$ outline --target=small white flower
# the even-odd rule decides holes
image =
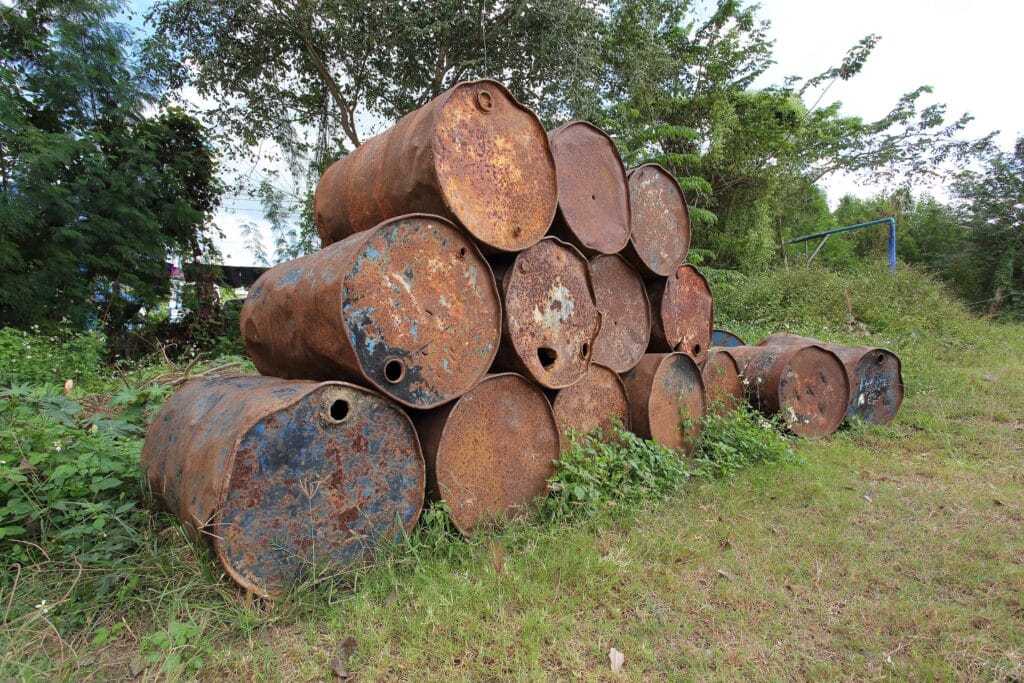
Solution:
[[[42,599],[41,602],[35,605],[35,608],[42,611],[43,614],[47,614],[52,607],[47,605],[47,599]]]
[[[53,443],[53,447],[55,451],[60,452],[62,449],[62,443],[59,441],[54,441]]]

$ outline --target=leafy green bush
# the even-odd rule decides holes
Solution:
[[[9,384],[17,382],[34,384],[63,385],[67,379],[72,379],[77,385],[87,388],[98,388],[109,375],[103,369],[106,340],[101,333],[75,333],[66,331],[48,335],[37,332],[31,333],[13,328],[0,328],[0,384]]]
[[[0,557],[6,562],[39,559],[38,550],[51,559],[75,555],[82,562],[110,563],[139,544],[142,513],[138,508],[143,492],[139,462],[142,429],[128,422],[85,413],[82,405],[58,393],[16,385],[0,392],[0,504]]]
[[[564,450],[556,464],[556,473],[549,481],[549,494],[544,505],[548,516],[555,519],[593,511],[609,504],[633,504],[646,499],[659,498],[675,490],[689,475],[689,468],[684,458],[676,451],[639,437],[616,424],[607,435],[600,430],[587,435],[571,434],[569,446]]]
[[[735,474],[738,470],[760,463],[790,462],[795,458],[787,438],[784,434],[785,426],[780,420],[766,418],[745,404],[741,404],[731,412],[722,414],[712,409],[701,421],[703,431],[697,448],[694,474],[705,479],[723,478]]]

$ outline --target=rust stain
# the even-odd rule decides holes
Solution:
[[[619,374],[634,368],[647,349],[650,341],[652,322],[651,308],[642,278],[620,255],[600,255],[590,261],[596,306],[601,314],[601,328],[594,342],[593,362],[607,366]]]
[[[554,228],[557,234],[571,242],[588,256],[619,253],[626,245],[630,235],[630,215],[629,190],[625,170],[614,142],[596,126],[584,121],[571,121],[548,133],[556,168],[558,192],[558,211]]]
[[[839,358],[833,353],[818,346],[766,346],[735,346],[728,350],[736,360],[752,401],[765,413],[780,415],[793,434],[814,438],[828,436],[837,430],[845,418],[849,392],[849,384],[845,370]]]
[[[714,301],[710,287],[702,273],[691,265],[686,264],[676,269],[675,273],[667,278],[648,282],[648,291],[654,313],[651,340],[651,350],[660,352],[677,351],[687,354],[699,364],[703,363],[711,345],[714,311]]]
[[[397,543],[414,527],[423,504],[426,474],[418,438],[408,417],[393,403],[366,389],[339,382],[291,381],[268,377],[230,376],[191,381],[179,389],[155,415],[143,446],[141,464],[148,483],[159,502],[182,522],[194,537],[209,546],[230,577],[243,588],[263,596],[278,594],[315,563],[326,560],[343,566],[371,561],[374,542],[383,538]]]
[[[405,406],[427,409],[450,400],[467,391],[489,369],[499,345],[502,308],[491,270],[473,242],[447,220],[435,216],[413,215],[396,218],[314,253],[271,268],[252,286],[241,313],[241,328],[247,351],[260,373],[291,379],[346,379],[369,384]]]
[[[665,277],[673,273],[684,261],[688,252],[691,235],[691,222],[685,198],[674,177],[664,168],[656,164],[646,164],[631,170],[628,174],[631,214],[631,237],[622,254],[646,277]]]
[[[423,107],[402,117],[390,130],[372,138],[327,169],[316,189],[313,218],[325,246],[398,215],[419,212],[441,215],[461,225],[488,252],[515,252],[529,247],[543,237],[551,223],[557,207],[558,193],[555,167],[546,133],[536,115],[513,97],[504,86],[490,79],[459,83]]]
[[[569,429],[581,433],[588,433],[595,429],[607,430],[611,428],[613,418],[617,418],[627,430],[630,426],[629,402],[624,384],[618,375],[611,369],[594,363],[580,380],[568,387],[557,392],[552,406],[558,428],[563,437]]]
[[[883,348],[825,343],[815,339],[784,333],[778,333],[765,338],[758,345],[771,345],[820,346],[835,354],[843,363],[850,386],[850,393],[847,411],[847,417],[856,416],[870,423],[882,425],[892,422],[901,407],[904,395],[904,386],[901,369],[901,359],[894,353]]]
[[[705,391],[700,369],[689,356],[681,353],[645,354],[636,368],[622,375],[630,406],[632,430],[641,437],[652,439],[668,447],[682,449],[691,454],[701,431],[699,422],[706,412]],[[684,433],[683,427],[684,415],[690,423],[690,429]]]
[[[559,434],[550,404],[540,389],[520,375],[506,373],[487,376],[471,390],[452,404],[416,416],[416,423],[427,462],[428,488],[432,498],[446,501],[454,526],[467,537],[497,519],[513,517],[524,512],[534,499],[545,494],[560,448]]]
[[[495,364],[496,368],[521,372],[546,388],[557,389],[571,385],[584,375],[591,362],[594,342],[601,328],[601,316],[595,304],[590,268],[582,254],[569,244],[549,237],[517,255],[514,261],[502,268],[495,268],[501,284],[504,322],[501,347]]]

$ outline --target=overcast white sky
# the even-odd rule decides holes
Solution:
[[[844,113],[874,120],[888,112],[901,94],[921,85],[934,86],[933,100],[947,103],[950,119],[968,111],[976,117],[968,135],[978,137],[999,129],[998,143],[1008,150],[1018,135],[1024,133],[1024,90],[1018,85],[1024,61],[1021,50],[1024,2],[991,0],[960,1],[946,0],[861,0],[852,3],[833,0],[762,0],[761,16],[771,21],[776,63],[764,84],[781,82],[786,75],[812,76],[839,62],[849,47],[871,32],[883,37],[862,72],[849,82],[837,82],[822,100],[822,106],[839,99]],[[259,203],[236,199],[228,203],[234,210],[222,210],[215,220],[229,236],[221,245],[226,264],[254,265],[253,257],[243,246],[236,226],[251,219],[259,222]],[[833,177],[824,184],[833,204],[846,192],[866,197],[882,188],[866,186],[855,178]],[[941,197],[942,188],[932,188]]]

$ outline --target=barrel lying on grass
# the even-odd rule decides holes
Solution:
[[[498,519],[512,517],[523,512],[536,497],[545,494],[560,448],[559,432],[548,399],[538,387],[517,374],[506,373],[487,376],[466,394],[451,404],[416,416],[416,421],[428,467],[428,488],[432,498],[443,500],[448,506],[453,524],[463,534],[469,536],[480,527]]]
[[[813,437],[828,436],[837,430],[845,418],[849,392],[849,385],[844,367],[835,354],[818,346],[737,346],[729,349],[730,354],[735,358],[748,388],[748,394],[752,402],[765,413],[780,415],[792,432],[800,436]]]
[[[464,393],[486,373],[496,353],[500,336],[500,301],[490,268],[470,239],[444,219],[435,216],[413,215],[394,219],[314,253],[269,269],[253,286],[242,309],[241,328],[247,351],[260,373],[281,377],[324,380],[341,379],[368,383],[406,406],[425,409],[444,403]]]
[[[422,507],[425,482],[424,462],[412,422],[395,404],[369,390],[341,382],[321,383],[249,376],[195,380],[178,389],[153,418],[142,451],[142,468],[155,497],[203,543],[208,544],[230,577],[242,587],[263,596],[277,594],[313,564],[324,561],[345,565],[371,560],[374,541],[384,538],[397,542],[414,527]]]
[[[372,138],[328,168],[317,185],[314,203],[314,220],[325,246],[398,215],[421,212],[441,215],[461,225],[486,251],[515,252],[534,244],[546,233],[555,214],[558,200],[556,174],[546,132],[535,114],[515,100],[504,86],[490,79],[459,83],[424,106],[404,116],[390,130]]]
[[[578,381],[569,387],[558,391],[552,405],[554,413],[560,432],[563,436],[568,429],[580,433],[587,433],[597,428],[608,430],[612,425],[613,419],[618,419],[624,428],[630,429],[630,416],[629,403],[624,385],[618,374],[608,368],[595,363],[591,365],[586,374]]]
[[[645,354],[637,366],[622,376],[630,406],[630,420],[633,432],[644,438],[648,438],[671,448],[681,448],[692,453],[700,432],[700,420],[704,417],[706,408],[704,385],[699,368],[689,356],[681,353]],[[683,428],[684,418],[690,427],[684,435]]]
[[[785,333],[776,333],[762,340],[758,345],[788,345],[803,346],[818,345],[836,354],[843,363],[850,386],[850,392],[847,413],[848,418],[855,416],[873,424],[888,424],[894,419],[903,402],[904,386],[901,371],[901,361],[897,355],[883,348],[825,343],[814,339]]]
[[[720,348],[712,348],[709,352],[702,368],[702,378],[704,382],[706,393],[706,398],[709,405],[724,413],[734,410],[745,397],[744,387],[737,362],[728,349]]]

